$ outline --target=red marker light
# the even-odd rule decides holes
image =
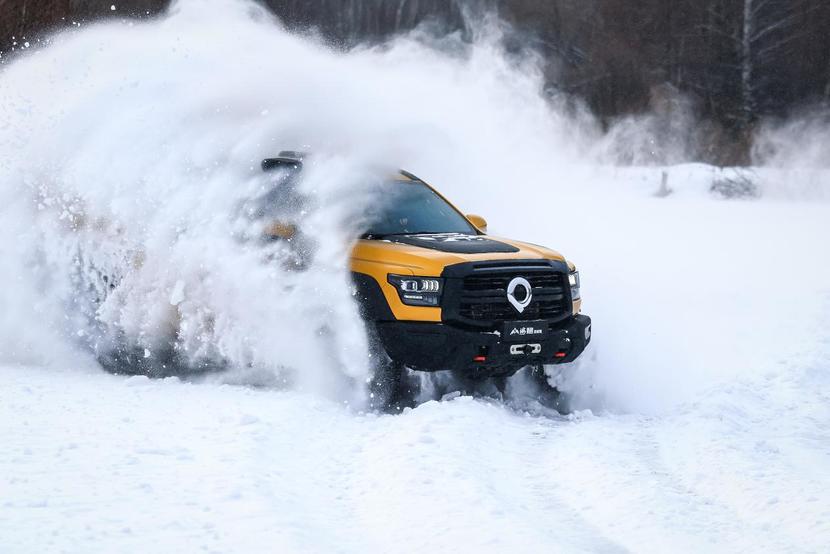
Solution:
[[[479,362],[479,363],[487,361],[486,360],[486,356],[480,355],[476,356],[473,359],[474,362]]]
[[[557,352],[555,355],[556,358],[563,358],[567,356],[566,352]]]

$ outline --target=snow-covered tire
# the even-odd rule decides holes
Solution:
[[[543,366],[539,365],[530,367],[530,375],[537,388],[535,395],[535,399],[544,407],[555,410],[563,414],[567,413],[568,409],[564,398],[561,392],[556,388],[550,385]]]
[[[374,410],[385,410],[393,407],[394,403],[398,398],[399,389],[401,381],[401,377],[404,371],[404,367],[390,360],[377,364],[373,369],[373,374],[369,383],[369,407]]]
[[[385,410],[391,408],[398,398],[402,377],[405,371],[404,366],[393,361],[388,355],[383,347],[377,332],[373,325],[367,325],[370,353],[370,368],[371,374],[368,384],[368,405],[371,410]]]
[[[105,370],[113,374],[130,375],[144,375],[155,378],[162,378],[185,373],[184,367],[177,360],[172,342],[162,347],[158,347],[152,351],[127,339],[123,333],[119,333],[116,338],[111,337],[103,341],[95,347],[97,361]]]

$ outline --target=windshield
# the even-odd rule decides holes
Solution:
[[[475,235],[476,231],[466,219],[424,183],[419,181],[393,181],[383,184],[377,191],[377,202],[372,202],[368,211],[368,230],[364,233],[364,238],[381,238],[388,235],[446,233],[455,233]]]

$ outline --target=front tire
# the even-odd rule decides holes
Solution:
[[[399,398],[402,379],[405,372],[405,367],[391,359],[384,349],[376,329],[373,325],[369,325],[368,333],[370,352],[370,364],[371,376],[368,382],[368,405],[371,410],[386,410],[392,407]]]
[[[547,374],[545,373],[544,366],[540,365],[530,367],[530,377],[536,387],[535,398],[541,405],[547,408],[555,410],[561,414],[565,414],[569,412],[564,397],[558,389],[550,385]]]
[[[396,363],[390,360],[384,361],[374,364],[372,377],[369,382],[369,407],[373,410],[386,410],[392,408],[399,396],[399,390],[401,383],[401,378],[405,370],[403,366]]]

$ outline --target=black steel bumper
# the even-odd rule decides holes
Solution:
[[[377,328],[384,347],[392,359],[413,369],[424,371],[455,370],[486,375],[509,375],[528,365],[565,363],[574,361],[584,350],[591,338],[591,319],[584,315],[575,315],[563,321],[550,324],[543,335],[511,341],[504,340],[500,333],[470,330],[446,324],[396,321],[377,323]]]

